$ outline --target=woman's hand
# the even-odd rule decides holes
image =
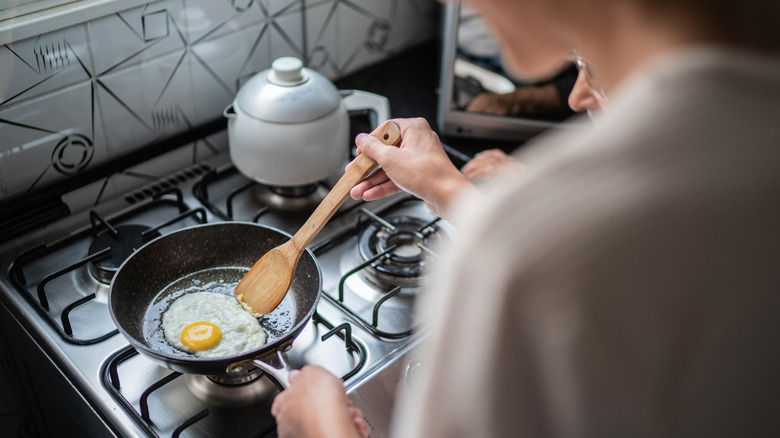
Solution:
[[[555,85],[547,84],[548,85],[520,87],[512,92],[503,94],[489,92],[485,92],[478,95],[468,104],[466,111],[509,117],[535,117],[554,116],[561,111],[562,102]]]
[[[462,171],[465,177],[472,182],[481,181],[489,181],[512,169],[522,168],[522,164],[516,159],[508,155],[499,149],[490,149],[480,153],[462,167]]]
[[[362,412],[353,406],[347,397],[343,382],[320,366],[305,366],[299,371],[290,372],[290,387],[279,394],[274,400],[271,411],[277,422],[277,432],[280,438],[313,438],[317,437],[360,438],[368,438],[371,429],[364,421]]]
[[[399,147],[385,145],[373,136],[361,134],[356,138],[359,153],[364,153],[382,167],[367,179],[355,186],[350,193],[354,199],[376,200],[393,194],[402,190],[423,199],[431,210],[438,215],[445,217],[455,197],[473,186],[454,165],[444,151],[437,135],[433,132],[425,119],[394,119],[401,129],[401,143]]]

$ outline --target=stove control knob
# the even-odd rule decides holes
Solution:
[[[422,361],[418,359],[412,359],[406,367],[404,374],[404,379],[407,386],[412,390],[416,388],[420,373],[421,373]]]

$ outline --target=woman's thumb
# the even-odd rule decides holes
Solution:
[[[371,135],[363,133],[361,133],[356,136],[356,143],[360,152],[366,154],[366,156],[375,160],[376,160],[377,155],[381,153],[381,150],[377,149],[377,146],[383,144],[377,138]]]

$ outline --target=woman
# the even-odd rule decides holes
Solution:
[[[383,171],[353,189],[352,196],[373,200],[402,189],[417,195],[459,227],[459,239],[435,272],[435,280],[417,307],[433,326],[422,350],[427,370],[420,388],[398,400],[393,436],[404,437],[583,436],[780,436],[775,399],[780,390],[780,275],[776,266],[780,256],[780,83],[780,3],[773,0],[749,0],[732,4],[694,0],[476,0],[471,4],[482,12],[494,30],[515,70],[535,79],[549,73],[574,49],[590,62],[610,97],[610,106],[593,128],[548,133],[521,157],[529,166],[484,196],[446,159],[435,135],[422,120],[398,120],[403,135],[400,149],[386,146],[371,137],[359,136],[358,149],[381,164]],[[352,415],[338,380],[317,367],[305,367],[293,380],[291,388],[278,396],[273,408],[281,436],[360,436],[360,422]]]

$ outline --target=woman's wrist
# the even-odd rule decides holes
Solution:
[[[475,186],[461,173],[458,171],[445,178],[438,178],[436,187],[433,192],[433,196],[429,196],[428,205],[434,213],[448,220],[452,207],[456,199],[466,195],[472,190],[476,191]]]

